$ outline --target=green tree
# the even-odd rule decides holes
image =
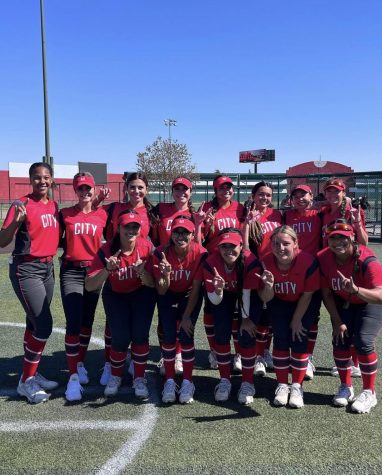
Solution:
[[[196,166],[191,161],[191,155],[188,151],[187,146],[179,143],[175,140],[166,140],[159,137],[151,144],[147,146],[144,152],[137,153],[137,159],[136,166],[137,170],[145,173],[150,183],[150,187],[163,193],[165,201],[166,195],[171,193],[171,184],[174,178],[181,175],[187,177],[192,181],[196,181],[199,177],[196,171]]]

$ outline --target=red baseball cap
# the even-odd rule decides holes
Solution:
[[[182,218],[177,218],[179,219],[176,219],[172,222],[171,231],[173,231],[178,228],[183,228],[190,232],[194,232],[195,228],[195,226],[193,222],[191,220]]]
[[[333,187],[339,190],[343,191],[347,188],[346,187],[343,181],[339,179],[331,179],[325,182],[323,189],[324,191],[330,187]]]
[[[328,238],[329,238],[335,235],[342,235],[347,237],[351,237],[354,236],[354,230],[352,226],[346,223],[334,223],[326,228],[326,234]]]
[[[81,176],[77,176],[77,177],[73,179],[73,186],[74,190],[78,190],[76,189],[83,185],[89,186],[91,188],[95,187],[95,182],[93,177],[92,176],[82,175]]]
[[[120,225],[125,226],[132,223],[136,223],[140,225],[141,225],[141,223],[140,216],[136,213],[124,213],[124,214],[119,215],[117,224]]]
[[[218,244],[219,246],[223,244],[232,244],[236,246],[237,245],[242,243],[242,238],[241,234],[237,233],[228,232],[219,236],[219,240]]]
[[[172,188],[177,185],[179,184],[185,186],[191,190],[192,190],[192,184],[190,180],[184,177],[178,177],[174,179],[172,183]]]
[[[233,185],[232,179],[230,177],[226,176],[222,176],[215,178],[215,180],[213,182],[213,188],[217,188],[223,184],[228,183],[232,185]]]
[[[312,194],[312,192],[311,188],[307,185],[301,184],[297,184],[293,189],[291,193],[292,196],[294,192],[298,190],[301,190],[305,192],[305,193],[309,193]]]

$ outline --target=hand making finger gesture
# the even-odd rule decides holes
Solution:
[[[138,276],[140,276],[144,271],[144,269],[146,262],[141,259],[140,258],[139,252],[137,250],[137,259],[135,263],[133,263],[133,268]]]
[[[108,258],[105,257],[106,266],[105,264],[106,269],[110,272],[114,271],[118,269],[120,264],[119,253],[120,255],[121,250],[119,250],[114,254],[112,255]]]
[[[217,294],[221,294],[223,291],[225,287],[225,280],[221,277],[216,268],[215,266],[213,269],[214,273],[214,277],[213,277],[212,281],[211,281]]]
[[[195,221],[195,226],[196,228],[200,226],[203,222],[205,220],[206,214],[203,210],[203,209],[205,202],[203,201],[196,212],[195,212],[193,216]]]
[[[340,276],[341,280],[341,288],[347,292],[351,294],[355,294],[358,293],[359,288],[356,286],[353,280],[353,277],[347,278],[338,270],[337,269],[337,274]]]
[[[171,265],[167,260],[166,256],[164,252],[162,252],[161,255],[161,260],[158,266],[159,269],[162,275],[165,277],[169,276],[172,270],[172,266]]]

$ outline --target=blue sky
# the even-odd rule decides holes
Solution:
[[[227,171],[247,173],[252,166],[238,162],[239,151],[261,148],[276,149],[276,162],[259,164],[259,173],[281,172],[301,162],[321,159],[343,163],[359,171],[381,170],[382,130],[382,2],[378,0],[236,0],[177,0],[45,0],[45,18],[51,153],[58,164],[72,164],[81,161],[107,162],[109,173],[135,169],[136,155],[159,136],[169,136],[162,119],[177,119],[177,127],[172,128],[172,137],[187,145],[199,172]],[[0,4],[0,59],[1,63],[0,169],[6,169],[9,161],[37,161],[44,155],[44,133],[39,0],[2,0]]]

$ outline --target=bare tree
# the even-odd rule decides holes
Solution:
[[[137,170],[145,173],[149,181],[151,188],[156,189],[164,194],[164,199],[166,199],[166,195],[171,192],[171,184],[174,178],[181,175],[187,177],[192,181],[198,180],[198,176],[196,172],[196,166],[191,163],[191,155],[188,151],[187,146],[179,143],[175,140],[165,140],[159,137],[151,144],[147,146],[144,151],[137,154],[137,162],[136,164]]]

